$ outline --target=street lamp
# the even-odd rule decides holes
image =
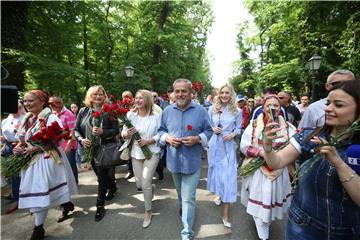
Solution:
[[[315,78],[317,71],[320,67],[322,59],[322,57],[316,54],[315,54],[308,60],[309,68],[311,73],[312,81],[311,98],[312,101],[315,101]]]
[[[130,65],[127,65],[125,68],[125,72],[128,82],[128,90],[132,90],[130,88],[131,82],[130,84],[130,80],[133,76],[134,72],[134,67]]]

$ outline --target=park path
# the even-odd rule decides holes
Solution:
[[[179,217],[176,192],[170,174],[166,169],[164,173],[164,181],[154,180],[156,187],[153,205],[153,212],[160,215],[153,216],[151,225],[146,229],[142,229],[143,208],[144,210],[142,194],[137,193],[134,178],[129,181],[124,180],[126,172],[125,166],[119,166],[116,173],[118,192],[114,199],[106,203],[107,214],[101,222],[95,222],[94,218],[97,187],[96,178],[92,170],[79,173],[79,194],[73,197],[73,201],[76,206],[75,212],[71,218],[61,223],[56,222],[57,217],[62,213],[59,209],[50,209],[45,225],[45,240],[60,239],[180,239],[181,222]],[[256,229],[252,219],[246,212],[245,208],[240,204],[240,199],[231,207],[232,229],[228,229],[223,226],[221,220],[221,207],[215,205],[212,201],[213,195],[206,190],[206,184],[207,162],[203,160],[201,177],[197,192],[197,208],[195,224],[194,228],[196,239],[224,239],[253,240],[257,239]],[[4,209],[10,204],[5,200],[1,200],[1,239],[30,239],[35,217],[30,215],[28,210],[19,210],[9,215],[4,215]],[[279,240],[284,239],[284,232],[285,220],[273,222],[270,228],[270,239]]]

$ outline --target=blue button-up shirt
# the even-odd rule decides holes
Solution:
[[[199,170],[201,166],[202,147],[207,145],[208,140],[212,134],[212,129],[209,117],[205,108],[198,104],[191,102],[187,109],[183,110],[177,107],[176,103],[169,106],[164,110],[159,131],[161,144],[166,144],[165,139],[168,135],[177,137],[178,138],[189,136],[200,136],[201,140],[201,144],[195,144],[191,147],[183,145],[183,144],[176,148],[167,143],[167,167],[171,173],[175,173],[192,174]]]

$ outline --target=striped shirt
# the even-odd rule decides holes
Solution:
[[[55,112],[54,113],[61,121],[63,125],[63,127],[68,127],[72,133],[75,127],[76,119],[76,118],[74,114],[64,106],[60,113],[59,114]],[[68,141],[64,141],[61,145],[61,149],[65,149],[66,146]],[[77,149],[77,142],[75,141],[73,141],[72,145],[72,149]]]

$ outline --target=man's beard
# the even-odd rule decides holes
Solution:
[[[176,103],[178,107],[183,108],[187,107],[191,101],[192,100],[186,99],[177,99]]]

